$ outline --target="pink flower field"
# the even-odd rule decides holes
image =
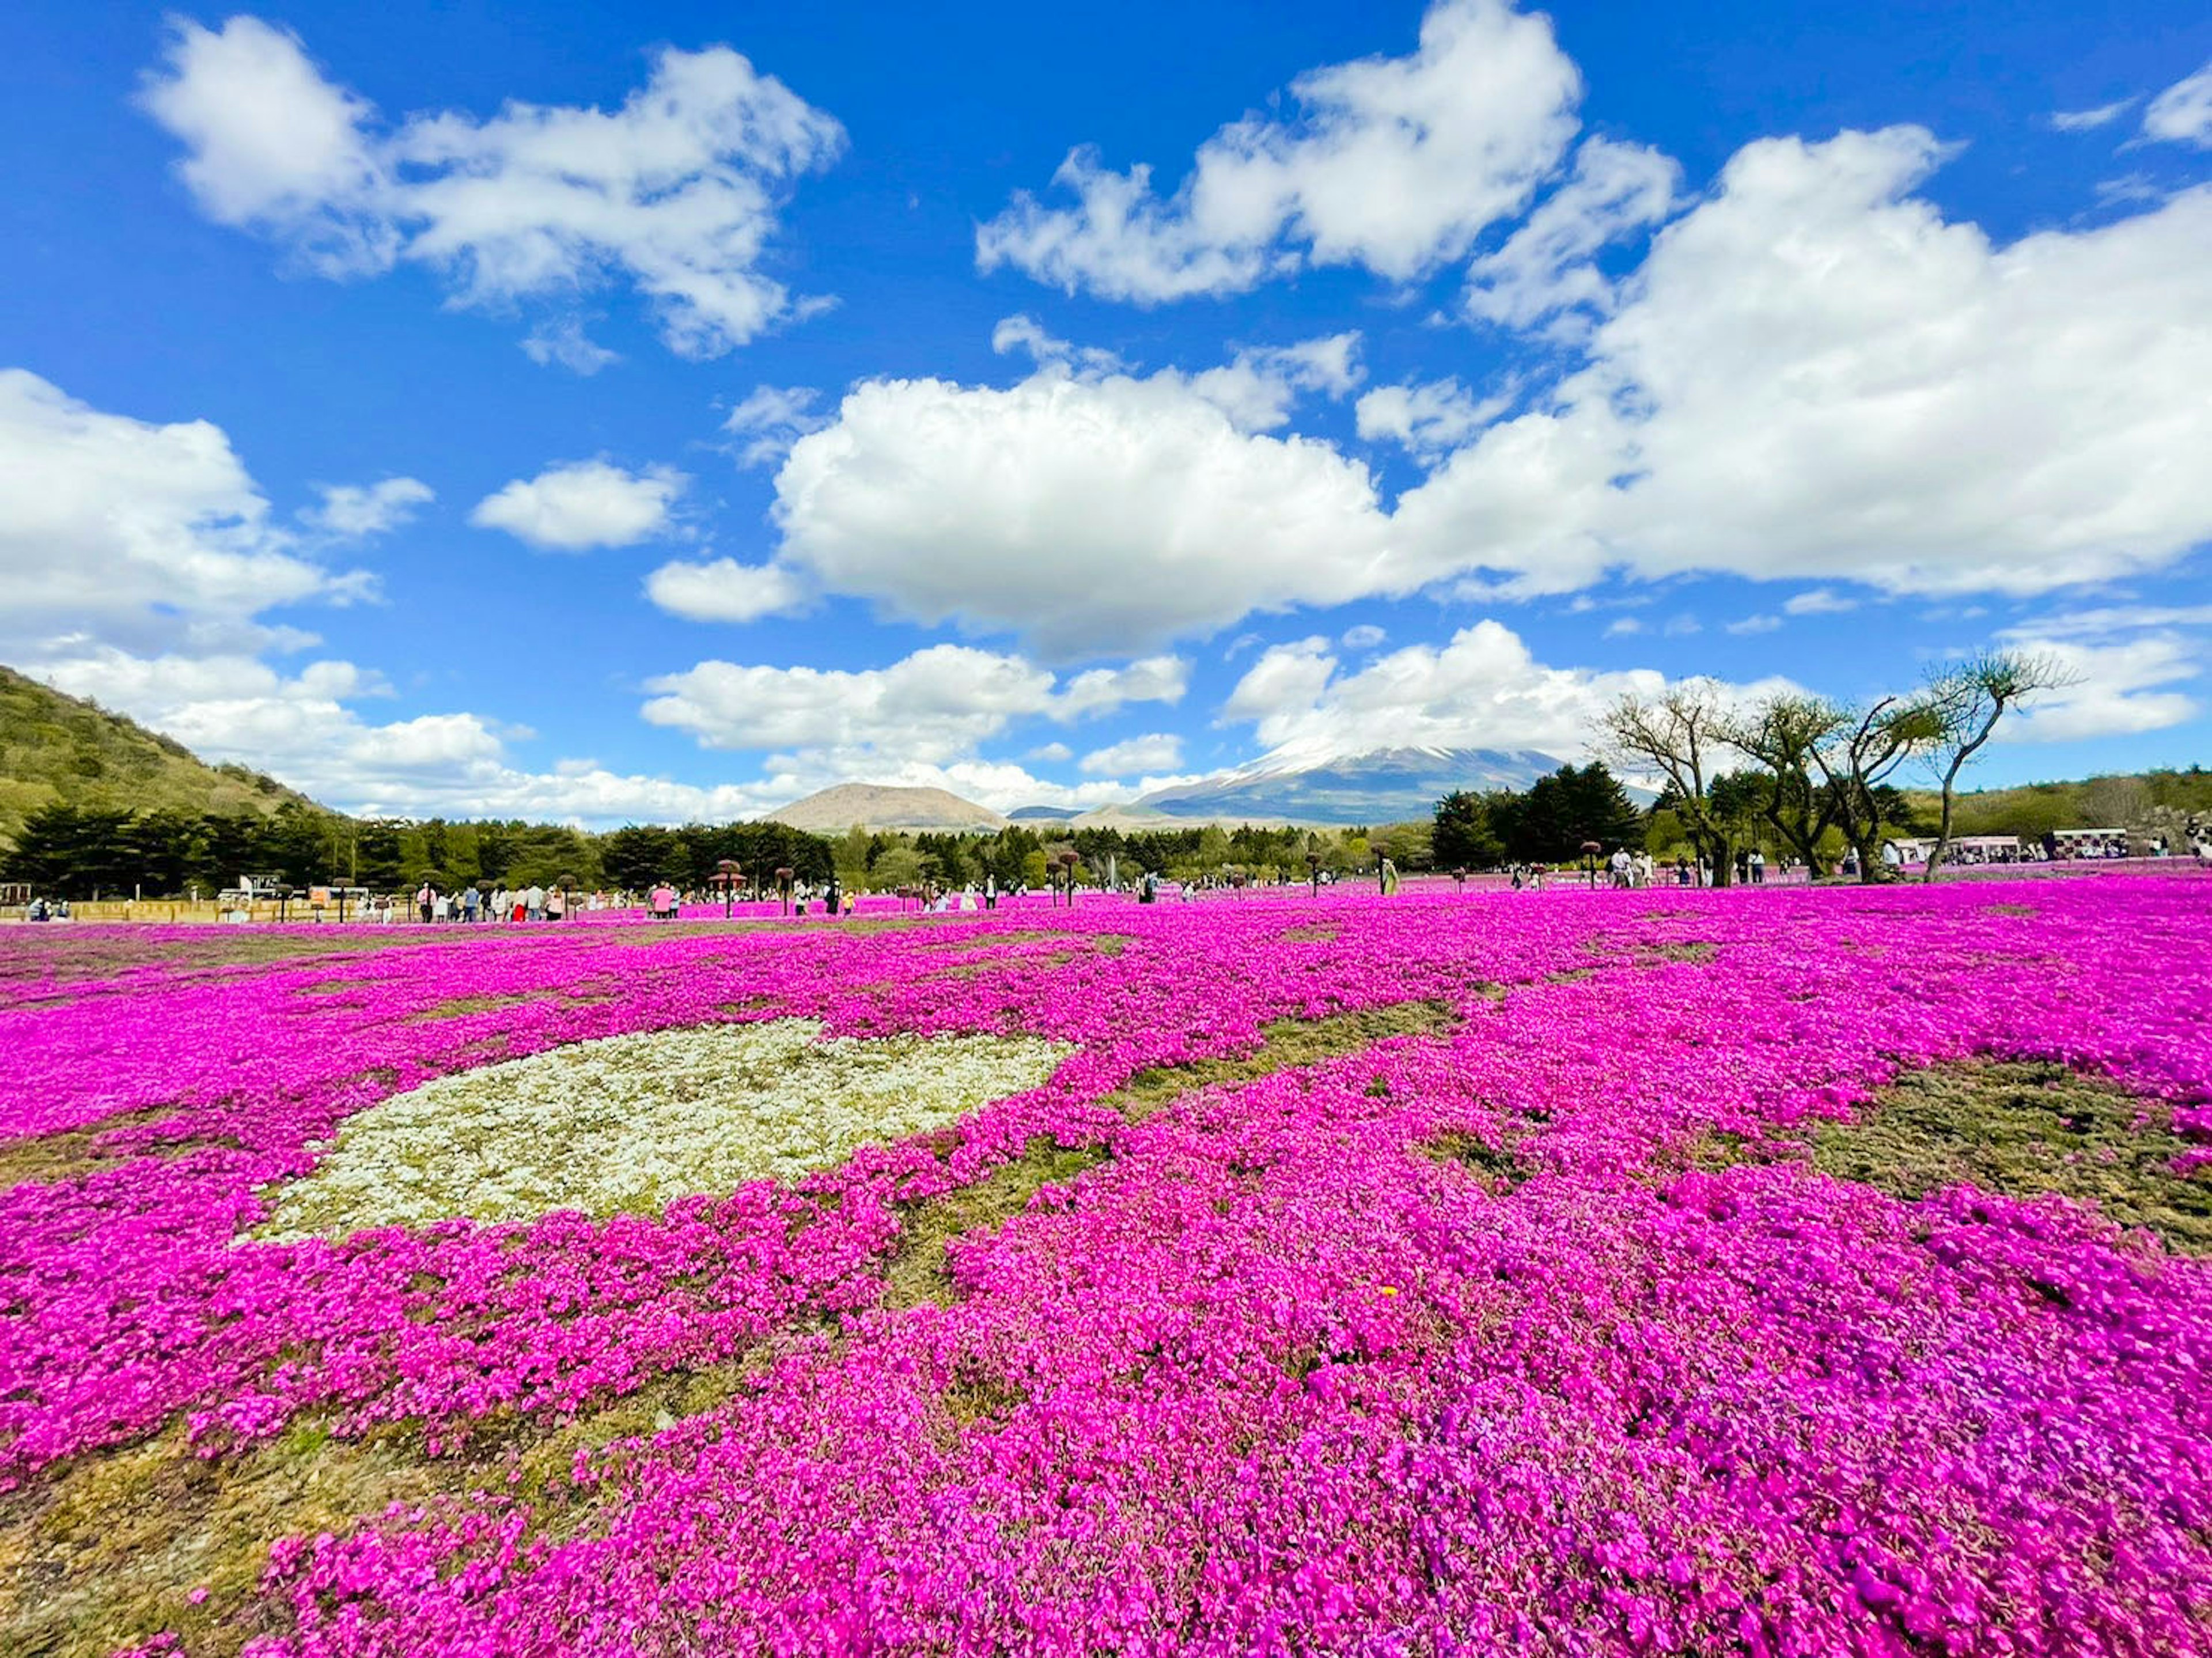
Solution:
[[[2197,1654],[2212,1650],[2212,878],[2104,875],[1873,889],[1290,896],[784,925],[187,932],[16,927],[0,936],[0,1651],[372,1655],[859,1653]]]

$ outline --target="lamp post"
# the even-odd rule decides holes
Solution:
[[[1596,859],[1603,850],[1601,844],[1594,841],[1584,841],[1580,849],[1585,863],[1589,887],[1594,890],[1595,884]]]
[[[1318,876],[1322,859],[1319,852],[1310,850],[1304,855],[1309,866],[1312,896],[1317,900],[1318,895]]]
[[[725,896],[725,916],[727,920],[733,916],[734,896],[742,876],[741,865],[734,859],[724,859],[719,860],[714,882],[722,889]]]
[[[780,866],[774,872],[777,882],[783,914],[787,918],[791,912],[792,886],[793,870],[789,866]]]
[[[1073,873],[1079,861],[1079,855],[1073,848],[1063,851],[1057,856],[1061,872],[1061,884],[1065,891],[1066,905],[1072,908],[1073,899]]]
[[[575,876],[565,874],[556,879],[556,884],[564,896],[562,918],[564,921],[572,918],[574,904],[574,896],[579,884]]]

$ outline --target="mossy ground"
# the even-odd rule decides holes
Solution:
[[[1950,1185],[1968,1184],[2014,1197],[2052,1193],[2090,1206],[2120,1225],[2149,1228],[2180,1253],[2212,1254],[2212,1168],[2177,1175],[2172,1161],[2190,1148],[2172,1132],[2170,1111],[2162,1102],[2142,1099],[2109,1082],[2048,1064],[1971,1063],[1904,1073],[1849,1122],[1822,1122],[1812,1135],[1809,1155],[1814,1164],[1836,1177],[1861,1181],[1908,1200]]]

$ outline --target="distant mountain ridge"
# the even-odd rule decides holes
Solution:
[[[11,841],[28,815],[52,804],[100,810],[177,810],[192,812],[272,814],[289,802],[325,811],[328,810],[270,777],[240,765],[209,766],[180,743],[85,699],[71,696],[9,668],[0,666],[0,836]]]
[[[1152,792],[1133,803],[1131,813],[1192,821],[1279,821],[1330,826],[1381,823],[1428,817],[1440,798],[1455,790],[1524,789],[1564,763],[1557,756],[1535,750],[1502,750],[1404,746],[1301,763],[1269,758],[1197,782]]]

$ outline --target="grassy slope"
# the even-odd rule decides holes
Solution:
[[[1960,835],[2013,834],[2033,838],[2056,828],[2131,827],[2147,824],[2151,814],[2212,815],[2212,772],[2195,769],[2100,777],[2083,780],[2041,783],[1960,793],[1956,801],[1954,830]],[[1932,826],[1940,812],[1940,798],[1934,791],[1911,791],[1917,815]]]
[[[209,767],[174,739],[157,734],[89,701],[66,695],[5,667],[0,667],[0,838],[11,838],[28,813],[57,801],[79,806],[272,813],[287,800],[313,804],[271,779],[240,766]]]

